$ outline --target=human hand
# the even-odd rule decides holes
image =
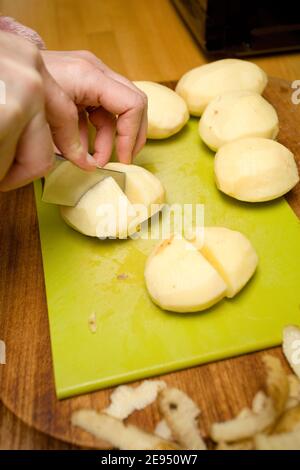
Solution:
[[[145,94],[141,91],[130,81],[109,69],[101,60],[88,51],[61,52],[51,51],[41,51],[45,65],[49,72],[77,107],[79,116],[79,125],[82,145],[87,152],[88,140],[87,124],[88,118],[96,129],[95,148],[94,158],[99,166],[105,165],[110,158],[116,132],[116,151],[118,159],[125,163],[130,163],[133,157],[143,146],[146,140],[147,126],[147,99]]]
[[[46,69],[38,49],[24,40],[12,34],[0,32],[0,78],[4,83],[6,90],[6,103],[0,105],[0,190],[4,191],[16,188],[28,183],[34,179],[44,175],[51,169],[54,161],[53,144],[52,139],[62,154],[67,158],[87,170],[95,167],[96,161],[87,155],[81,144],[78,128],[78,113],[77,108],[73,102],[54,80]]]

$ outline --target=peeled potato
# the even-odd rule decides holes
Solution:
[[[193,312],[203,310],[211,306],[224,297],[227,287],[222,278],[214,268],[192,244],[183,239],[172,238],[162,242],[153,252],[147,260],[145,271],[145,280],[148,291],[153,301],[163,309],[178,312]]]
[[[279,127],[277,114],[273,106],[257,93],[245,91],[236,91],[220,95],[213,99],[204,111],[199,123],[199,132],[202,139],[211,149],[216,150],[226,143],[242,138],[251,137],[262,137],[271,139],[275,139],[278,133]]]
[[[299,177],[297,167],[292,153],[285,147],[277,142],[262,138],[248,138],[238,140],[224,145],[216,154],[214,163],[215,177],[217,187],[226,194],[239,200],[250,202],[255,202],[268,201],[274,199],[283,195],[293,188],[299,181]]]
[[[222,227],[206,227],[204,231],[204,240],[202,245],[197,247],[203,255],[219,273],[227,284],[227,289],[226,296],[230,298],[236,295],[247,283],[254,273],[258,263],[258,257],[251,243],[242,233]]]
[[[165,190],[159,179],[150,172],[142,167],[135,165],[129,165],[117,162],[110,162],[103,168],[126,173],[126,185],[125,192],[127,196],[132,204],[143,204],[148,207],[152,204],[162,204],[165,200]]]
[[[204,227],[204,238],[195,236],[189,242],[185,239],[172,237],[160,243],[154,250],[147,260],[145,271],[145,280],[147,289],[153,301],[163,309],[178,312],[191,312],[203,310],[210,307],[226,296],[230,298],[236,295],[252,277],[257,267],[258,259],[256,252],[248,239],[240,232],[221,227]]]
[[[179,95],[169,88],[160,84],[148,81],[138,81],[134,84],[147,95],[148,101],[148,126],[147,137],[151,139],[163,139],[171,136],[180,131],[189,119],[189,115],[186,103]]]
[[[189,111],[192,115],[199,116],[202,114],[205,108],[216,96],[230,91],[239,90],[243,90],[262,93],[267,83],[267,76],[263,70],[253,63],[237,59],[223,59],[192,69],[182,76],[177,85],[176,92],[183,97],[187,104]]]
[[[97,184],[83,195],[75,207],[60,206],[61,214],[63,218],[71,227],[84,234],[89,236],[106,238],[111,237],[119,238],[126,237],[128,233],[128,224],[136,215],[136,211],[118,185],[112,177],[108,177]]]
[[[68,224],[82,233],[90,236],[123,238],[137,231],[139,225],[155,213],[161,209],[165,199],[165,194],[163,186],[155,176],[143,168],[135,165],[129,165],[111,162],[105,166],[105,168],[126,173],[126,182],[125,195],[113,178],[107,178],[94,186],[81,198],[75,207],[61,207],[61,215]],[[114,211],[115,217],[110,219],[106,209],[109,203]],[[117,220],[113,228],[112,225],[112,220]]]

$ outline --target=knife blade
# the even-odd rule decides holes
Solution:
[[[90,189],[98,183],[108,177],[112,177],[123,191],[125,190],[126,182],[126,176],[124,172],[106,169],[98,167],[92,172],[85,171],[78,167],[68,160],[58,154],[55,154],[56,160],[54,168],[43,181],[42,201],[45,202],[60,205],[71,206],[71,207],[75,206],[83,195]]]

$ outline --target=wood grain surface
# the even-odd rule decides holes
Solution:
[[[1,339],[5,340],[7,348],[7,365],[0,367],[1,398],[5,406],[25,423],[46,434],[75,445],[94,448],[106,448],[108,443],[97,441],[88,434],[70,425],[70,418],[73,411],[83,407],[91,407],[100,410],[108,404],[110,389],[60,401],[56,399],[54,388],[42,262],[39,242],[38,227],[32,185],[0,196],[0,213],[3,221],[0,234],[1,253],[0,274],[0,325]],[[202,412],[201,427],[205,435],[212,421],[227,419],[235,414],[243,407],[249,404],[254,394],[264,383],[264,372],[261,359],[265,352],[256,353],[205,365],[174,373],[164,375],[163,379],[169,384],[183,389],[198,403]],[[300,124],[300,106],[294,105],[291,99],[292,88],[288,82],[278,79],[271,79],[264,95],[275,107],[279,115],[280,125],[279,141],[294,151],[299,169],[300,163],[300,151],[298,139],[298,131]],[[133,414],[128,420],[152,431],[159,418],[158,411],[155,404],[144,410]],[[300,190],[299,185],[288,195],[288,200],[296,214],[300,217]],[[273,348],[270,352],[284,360],[280,348]]]
[[[198,47],[173,6],[170,0],[0,0],[0,12],[15,18],[38,31],[45,41],[48,49],[65,50],[89,49],[115,70],[133,80],[150,80],[157,81],[178,80],[183,73],[192,68],[205,63],[209,60]],[[281,77],[290,80],[300,79],[300,66],[299,53],[286,52],[279,55],[267,55],[248,58],[263,68],[268,75]]]

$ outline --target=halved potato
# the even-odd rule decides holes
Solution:
[[[262,137],[272,139],[276,138],[279,129],[277,113],[271,104],[270,104],[258,93],[246,91],[235,91],[220,95],[213,99],[206,108],[199,122],[199,133],[203,141],[213,150],[217,150],[223,145],[227,143],[238,139],[250,137]]]
[[[125,194],[112,178],[107,178],[94,186],[81,198],[75,207],[61,207],[61,214],[65,221],[75,229],[86,235],[93,236],[104,237],[123,238],[132,234],[138,230],[139,225],[157,212],[162,208],[165,198],[165,191],[160,181],[153,174],[141,167],[134,165],[128,165],[115,162],[106,164],[105,168],[126,173],[126,183]],[[106,209],[110,203],[112,209],[109,216]],[[76,180],[72,180],[69,184],[76,184]],[[113,227],[113,222],[114,218],[118,220]]]
[[[71,227],[84,234],[90,236],[102,238],[112,237],[113,238],[126,238],[128,234],[129,223],[136,218],[137,214],[133,206],[115,181],[112,177],[108,177],[97,184],[85,193],[81,198],[75,207],[63,206],[59,207],[63,218]]]
[[[205,227],[203,244],[199,246],[195,244],[203,255],[219,273],[227,284],[227,289],[226,296],[230,298],[236,295],[246,284],[255,272],[258,262],[258,257],[251,243],[242,233],[223,227]]]
[[[292,153],[285,147],[279,143],[268,139],[258,138],[248,138],[237,140],[227,144],[220,148],[215,157],[214,166],[216,183],[218,188],[226,194],[239,200],[250,202],[255,202],[268,201],[274,199],[283,195],[293,188],[299,181],[299,177],[297,167]]]
[[[213,267],[192,244],[183,239],[173,237],[160,243],[154,250],[147,261],[145,269],[145,280],[148,291],[153,301],[163,309],[178,312],[193,312],[203,310],[213,305],[223,298],[226,293],[227,287],[223,279]]]
[[[153,139],[163,139],[171,136],[180,131],[189,119],[189,113],[185,102],[182,97],[169,88],[154,82],[148,81],[135,81],[135,85],[147,95],[148,101],[148,126],[147,137]]]
[[[200,66],[193,69],[184,74],[179,81],[176,88],[176,92],[183,97],[187,104],[189,111],[192,115],[199,116],[202,114],[205,108],[216,96],[230,91],[239,90],[245,90],[260,93],[262,93],[267,83],[267,76],[263,70],[253,63],[237,59],[224,59]]]

